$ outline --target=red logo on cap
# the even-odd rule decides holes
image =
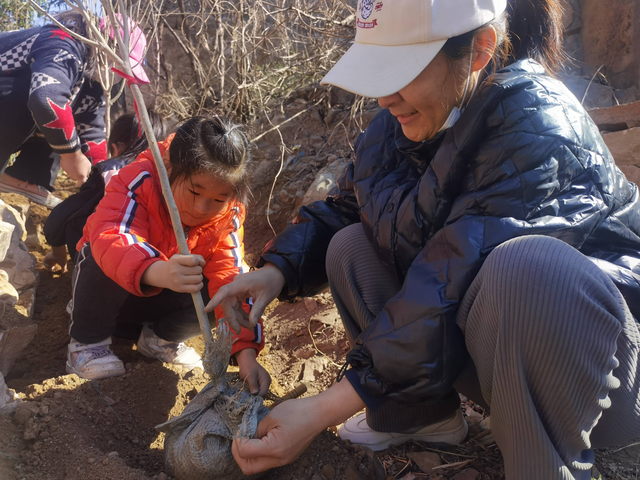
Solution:
[[[357,20],[357,27],[362,28],[368,29],[373,28],[376,26],[377,26],[377,19],[375,19],[371,22],[362,22],[359,20]]]

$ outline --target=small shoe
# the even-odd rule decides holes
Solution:
[[[101,342],[93,344],[82,344],[72,339],[68,347],[68,357],[66,365],[66,371],[70,374],[75,374],[82,378],[90,380],[94,380],[124,375],[126,372],[123,362],[114,354],[108,346],[111,344],[111,338],[108,338]]]
[[[145,323],[137,343],[137,348],[139,352],[148,357],[154,358],[163,362],[185,367],[188,370],[198,367],[203,368],[202,359],[193,348],[187,346],[183,343],[170,342],[157,336],[150,327],[148,323]]]
[[[50,209],[52,209],[62,202],[62,200],[56,197],[48,190],[38,185],[36,186],[38,190],[37,192],[32,191],[15,185],[11,185],[1,180],[0,181],[0,192],[17,194],[25,196],[34,202]]]
[[[411,440],[419,441],[442,445],[455,445],[460,443],[466,438],[468,430],[467,424],[463,417],[462,412],[458,409],[454,415],[442,421],[424,427],[413,433],[396,433],[378,432],[371,429],[366,422],[366,414],[362,413],[351,418],[339,428],[338,435],[344,440],[348,440],[353,444],[363,445],[374,451],[384,450],[391,445],[399,445]]]

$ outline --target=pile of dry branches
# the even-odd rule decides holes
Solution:
[[[214,111],[234,118],[239,121],[249,121],[266,114],[292,91],[308,85],[316,84],[348,47],[354,35],[354,0],[146,0],[153,6],[145,28],[148,38],[152,36],[147,57],[147,71],[158,79],[154,85],[156,96],[156,109],[165,114],[173,115],[179,120],[195,115]]]

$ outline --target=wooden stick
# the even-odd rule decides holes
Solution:
[[[307,391],[307,387],[305,383],[300,383],[295,387],[276,400],[274,402],[270,409],[274,408],[285,401],[298,398],[303,395]]]

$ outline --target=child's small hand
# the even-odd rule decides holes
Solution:
[[[176,254],[165,262],[155,262],[145,271],[141,279],[141,283],[162,288],[167,288],[176,292],[183,293],[196,293],[203,289],[203,268],[205,264],[203,257],[196,255],[186,255]]]
[[[246,381],[249,387],[249,391],[253,394],[258,394],[263,397],[267,394],[271,382],[271,378],[268,372],[257,362],[256,358],[257,354],[256,350],[252,348],[248,348],[240,351],[234,355],[239,366],[241,378]]]
[[[45,257],[43,261],[43,265],[48,271],[53,271],[56,265],[60,265],[60,273],[65,274],[67,271],[67,251],[66,246],[59,246],[57,247],[52,247],[52,249]]]

